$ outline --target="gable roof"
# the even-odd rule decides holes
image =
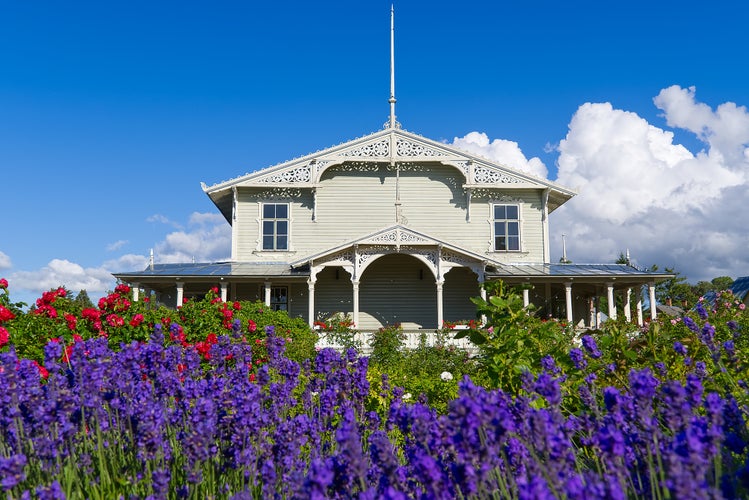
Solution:
[[[231,191],[239,187],[316,187],[323,172],[330,167],[347,162],[437,162],[454,167],[462,174],[465,180],[464,186],[468,188],[483,188],[538,189],[547,190],[549,212],[553,211],[575,195],[575,191],[534,175],[464,151],[459,149],[398,128],[388,128],[311,154],[211,185],[201,184],[203,190],[230,221],[231,212]]]
[[[399,224],[396,224],[311,255],[306,256],[290,263],[292,268],[299,267],[338,253],[345,249],[351,248],[357,245],[382,246],[390,246],[398,249],[402,246],[414,247],[425,246],[433,247],[438,246],[450,251],[464,256],[479,262],[485,263],[489,262],[496,266],[501,267],[500,263],[481,255],[409,228]]]

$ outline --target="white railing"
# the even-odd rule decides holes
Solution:
[[[420,330],[404,330],[405,337],[404,346],[407,349],[414,349],[420,346],[421,336],[425,335],[425,342],[427,346],[431,347],[436,345],[438,341],[438,335],[436,331]],[[466,337],[459,339],[453,339],[458,330],[454,330],[449,332],[444,339],[447,346],[453,345],[458,348],[464,349],[473,354],[478,352],[477,347]],[[360,347],[358,351],[366,356],[372,353],[371,340],[373,333],[372,331],[359,331],[354,335],[354,339]],[[317,349],[328,348],[332,348],[341,350],[342,346],[326,336],[326,332],[320,330],[319,335],[319,339],[316,345]]]

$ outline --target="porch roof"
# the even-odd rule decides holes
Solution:
[[[117,278],[133,282],[135,278],[181,278],[188,277],[201,278],[220,277],[224,276],[233,277],[259,278],[272,277],[309,277],[309,268],[291,268],[287,262],[216,262],[214,263],[188,263],[154,264],[143,271],[118,273],[113,275]]]
[[[625,264],[560,264],[508,264],[492,269],[490,266],[487,270],[487,277],[491,278],[508,279],[515,281],[526,279],[553,281],[568,280],[573,281],[578,280],[602,282],[609,281],[632,283],[645,283],[651,281],[661,281],[673,277],[673,274],[644,271]]]

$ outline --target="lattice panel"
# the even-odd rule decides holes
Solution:
[[[372,143],[341,153],[340,156],[347,157],[385,157],[389,156],[390,147],[388,137],[377,142]]]
[[[293,183],[310,183],[310,169],[307,165],[286,171],[260,179],[256,182],[263,183],[282,183],[286,184]]]
[[[403,157],[439,157],[446,156],[445,154],[437,150],[427,147],[423,145],[402,139],[397,139],[396,144],[396,151],[398,156]]]
[[[481,184],[494,184],[498,183],[503,184],[507,184],[522,183],[522,181],[516,178],[496,170],[481,166],[476,166],[474,169],[474,182]]]

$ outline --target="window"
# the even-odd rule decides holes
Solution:
[[[289,219],[288,215],[289,209],[288,204],[282,203],[267,203],[262,205],[262,250],[281,251],[288,250],[289,236]]]
[[[278,287],[274,286],[269,290],[271,290],[270,299],[270,307],[275,311],[288,311],[288,287]],[[261,286],[261,296],[265,297],[265,286]]]
[[[493,205],[494,251],[520,251],[520,228],[519,205],[499,205]]]

